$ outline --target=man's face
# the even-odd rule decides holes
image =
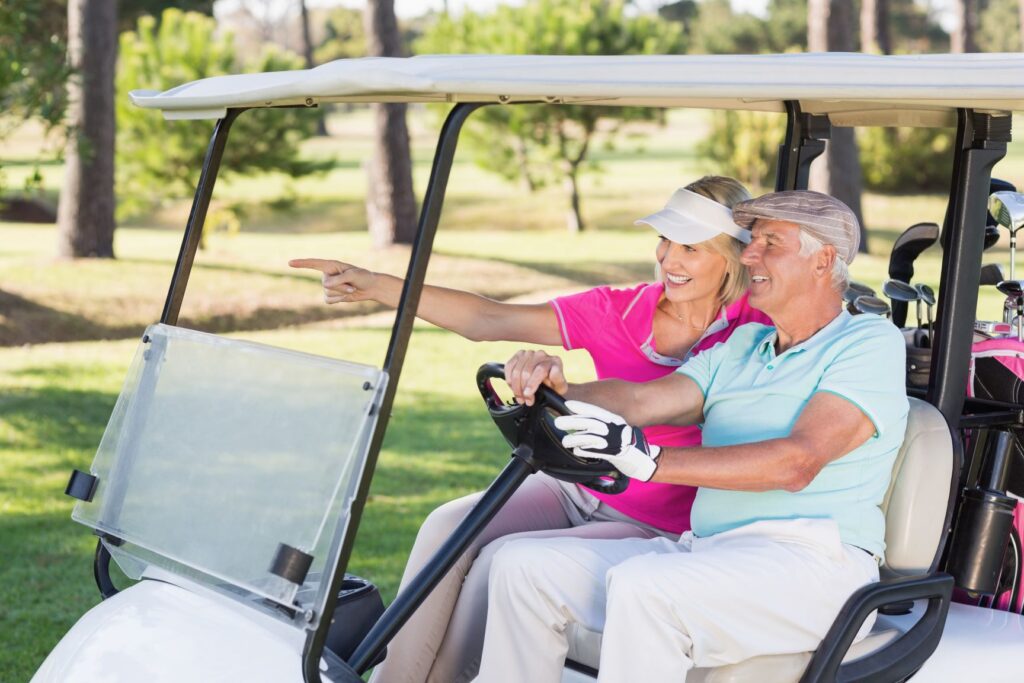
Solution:
[[[800,229],[797,224],[785,221],[766,219],[757,219],[752,228],[752,240],[743,252],[741,260],[748,270],[751,279],[749,303],[771,317],[783,311],[788,302],[807,292],[814,282],[815,259],[813,255],[801,255]]]

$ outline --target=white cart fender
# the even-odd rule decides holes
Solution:
[[[180,683],[184,681],[273,681],[283,683],[302,683],[302,633],[257,612],[207,591],[195,593],[175,585],[153,580],[143,581],[98,604],[83,616],[53,650],[32,679],[32,683],[139,683]]]

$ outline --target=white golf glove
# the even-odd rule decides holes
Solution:
[[[603,459],[607,461],[624,474],[635,479],[649,482],[657,468],[656,460],[661,450],[659,446],[648,444],[641,430],[628,424],[622,417],[592,404],[569,400],[565,405],[575,414],[557,417],[554,424],[558,429],[569,432],[562,440],[562,445],[579,457]]]

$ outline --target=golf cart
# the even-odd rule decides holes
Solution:
[[[161,110],[166,118],[216,120],[162,316],[144,335],[90,471],[73,473],[67,492],[78,499],[73,517],[99,535],[94,570],[104,601],[85,614],[47,658],[34,679],[39,682],[220,680],[355,681],[385,655],[387,643],[504,501],[534,470],[614,492],[629,484],[603,463],[578,459],[563,450],[550,416],[565,410],[558,396],[547,391],[533,408],[502,403],[492,386],[502,367],[488,364],[476,372],[485,407],[512,448],[512,457],[478,504],[423,570],[382,614],[369,583],[345,572],[399,381],[460,130],[479,107],[526,104],[676,107],[781,112],[788,118],[778,160],[776,189],[806,188],[810,162],[824,150],[832,126],[911,126],[956,128],[951,194],[940,239],[943,261],[926,389],[910,389],[912,407],[906,436],[885,501],[887,557],[882,580],[853,594],[816,652],[757,658],[719,669],[693,671],[690,681],[902,681],[1018,680],[1024,670],[1024,616],[978,603],[1021,574],[1005,567],[1021,468],[1006,443],[1024,423],[1024,404],[968,397],[969,370],[992,168],[1007,152],[1012,112],[1024,110],[1024,55],[942,55],[885,57],[851,54],[790,54],[749,56],[629,56],[619,57],[457,56],[342,60],[304,71],[213,77],[162,92],[132,92],[135,105]],[[440,136],[388,350],[380,369],[185,330],[176,323],[232,121],[252,107],[312,107],[329,102],[416,102],[453,104]],[[564,681],[591,680],[597,666],[601,634],[580,631],[572,640]],[[110,579],[110,559],[137,583],[119,592]],[[877,623],[869,637],[851,645],[864,618],[877,609]],[[953,603],[954,587],[967,596]]]

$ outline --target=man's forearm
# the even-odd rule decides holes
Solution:
[[[635,383],[614,379],[607,379],[584,383],[569,383],[566,398],[591,403],[621,416],[630,424],[641,427],[646,426],[642,412],[637,410],[638,404],[635,394]]]
[[[658,459],[658,466],[651,481],[657,482],[752,492],[774,490],[799,491],[807,485],[820,468],[813,457],[808,456],[800,445],[787,438],[782,438],[741,445],[717,447],[663,448]]]

